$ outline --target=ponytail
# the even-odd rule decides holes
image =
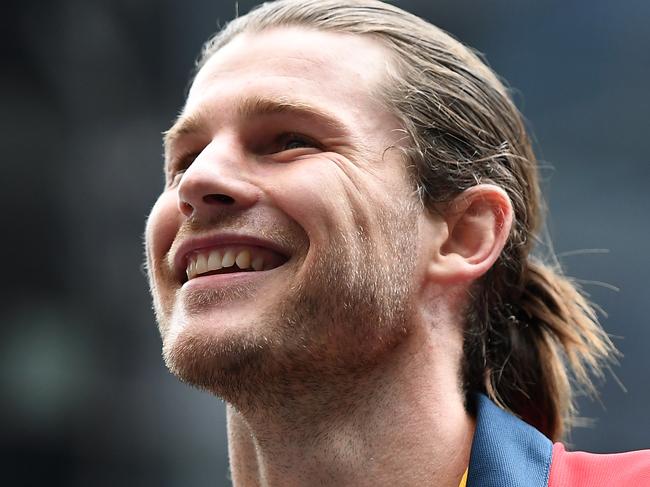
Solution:
[[[465,386],[468,391],[482,391],[500,406],[514,413],[552,439],[557,441],[571,425],[575,411],[573,389],[577,387],[588,393],[596,392],[590,375],[602,376],[602,368],[616,353],[612,342],[598,323],[595,311],[571,280],[547,265],[528,259],[521,272],[519,291],[504,294],[502,289],[497,297],[492,290],[494,282],[483,282],[481,299],[477,299],[470,317],[465,342]],[[493,281],[493,275],[486,280]]]

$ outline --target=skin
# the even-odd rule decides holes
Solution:
[[[234,485],[423,485],[456,486],[468,464],[475,421],[464,409],[464,399],[458,379],[462,352],[462,315],[469,285],[492,266],[506,240],[513,214],[506,194],[498,188],[486,184],[470,189],[436,213],[420,206],[399,149],[405,134],[377,94],[390,55],[370,38],[290,28],[241,35],[217,52],[197,74],[182,114],[166,138],[167,185],[152,210],[145,229],[149,277],[167,365],[181,379],[224,398],[228,404],[229,450]],[[221,236],[257,236],[281,249],[288,261],[271,271],[214,276],[184,283],[172,261],[188,238]]]

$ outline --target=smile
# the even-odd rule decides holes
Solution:
[[[205,275],[233,273],[238,272],[256,272],[274,269],[284,263],[285,259],[280,255],[270,250],[254,246],[225,246],[227,247],[202,249],[192,252],[187,259],[186,273],[188,281]]]

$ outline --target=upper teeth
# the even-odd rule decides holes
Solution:
[[[247,269],[251,268],[256,271],[260,271],[264,269],[265,264],[263,252],[257,251],[253,248],[224,248],[212,250],[200,251],[193,254],[188,258],[186,272],[189,281],[198,275],[212,271],[230,267],[236,264],[239,269]]]

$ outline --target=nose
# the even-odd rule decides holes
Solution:
[[[213,140],[197,157],[190,165],[182,176],[178,186],[178,204],[179,210],[185,217],[208,221],[223,212],[234,212],[244,210],[252,206],[258,201],[260,194],[259,188],[247,179],[248,165],[244,154],[223,141]]]

